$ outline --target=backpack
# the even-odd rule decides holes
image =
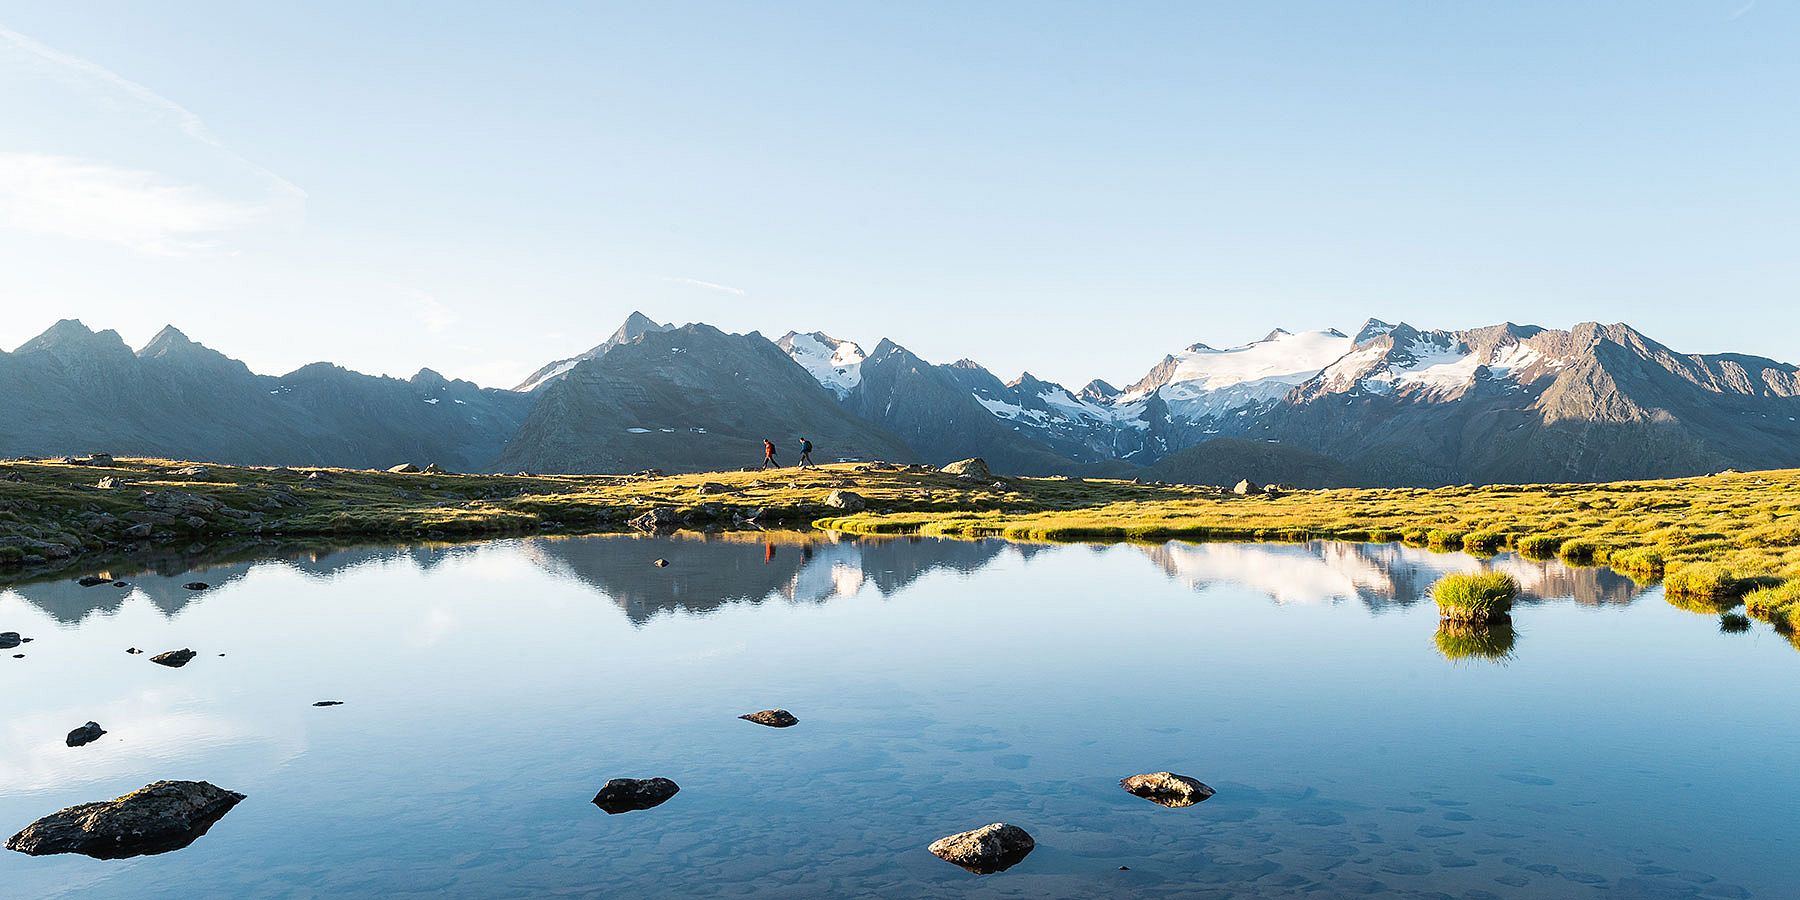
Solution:
[[[810,440],[803,439],[800,443],[800,449],[802,453],[810,453],[813,448]]]

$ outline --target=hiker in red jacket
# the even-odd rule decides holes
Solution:
[[[770,440],[764,439],[763,444],[765,456],[762,466],[759,468],[780,467],[776,459],[776,447]]]

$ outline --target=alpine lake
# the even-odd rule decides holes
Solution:
[[[265,551],[224,560],[195,556],[109,570],[93,587],[66,578],[0,587],[0,628],[31,639],[0,655],[0,836],[68,806],[112,799],[159,780],[203,780],[246,796],[185,847],[124,859],[0,852],[0,894],[9,897],[1011,897],[1788,898],[1800,895],[1793,863],[1800,817],[1800,652],[1768,627],[1666,602],[1661,591],[1605,569],[1365,543],[1058,545],[809,534],[535,537],[464,544]],[[1512,573],[1524,590],[1508,628],[1440,629],[1429,587],[1444,574],[1489,569]],[[926,851],[936,839],[1001,821],[1026,830],[1036,847],[1008,869],[977,876]],[[1165,807],[1125,792],[1121,778],[1167,770],[1206,782],[1217,794],[1189,807]],[[655,807],[609,815],[592,801],[609,778],[671,778],[680,791]],[[799,722],[774,729],[738,717],[777,707]],[[85,746],[67,747],[64,735],[92,720],[106,733]],[[187,648],[196,656],[179,669],[150,662],[150,655]]]

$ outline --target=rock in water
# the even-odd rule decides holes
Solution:
[[[669,561],[663,558],[659,558],[653,561],[653,566],[661,568],[668,567],[669,565]]]
[[[1121,780],[1120,784],[1129,793],[1166,807],[1177,808],[1193,806],[1213,796],[1216,791],[1197,779],[1165,771],[1154,773],[1134,775]]]
[[[656,507],[630,520],[628,524],[635,529],[648,532],[655,532],[674,529],[679,524],[680,518],[678,513],[673,507]]]
[[[985,481],[992,478],[993,474],[983,458],[970,458],[950,463],[942,467],[939,471],[946,474],[968,477]]]
[[[679,792],[679,786],[668,778],[656,777],[648,779],[617,778],[609,780],[596,795],[592,802],[610,815],[652,808],[665,802]]]
[[[79,747],[97,740],[107,732],[95,722],[91,721],[83,726],[71,731],[66,738],[66,745],[71,748]]]
[[[77,582],[80,586],[89,587],[110,583],[110,579],[92,575],[80,577]]]
[[[194,581],[183,584],[184,589],[192,591],[199,591],[208,589],[210,586],[207,582]]]
[[[1025,830],[1012,824],[995,823],[974,830],[941,838],[929,845],[928,850],[938,857],[979,875],[983,875],[1004,871],[1021,861],[1035,848],[1035,842]]]
[[[331,707],[341,705],[343,705],[344,701],[330,700],[323,700],[312,703],[312,706],[317,707]]]
[[[776,728],[784,728],[794,726],[799,720],[788,711],[778,708],[764,710],[739,716],[739,718],[761,725]]]
[[[245,796],[201,781],[159,781],[112,801],[83,804],[62,810],[33,823],[6,841],[6,848],[34,856],[76,852],[98,859],[118,859],[174,851],[193,843]]]
[[[178,668],[188,664],[197,654],[194,650],[184,649],[166,652],[153,656],[150,661],[167,667]]]
[[[866,499],[855,492],[844,490],[834,490],[826,497],[824,502],[828,506],[848,512],[857,512],[866,508],[867,504]]]
[[[6,632],[0,632],[0,650],[15,648],[22,643],[22,637],[18,632],[8,631]]]

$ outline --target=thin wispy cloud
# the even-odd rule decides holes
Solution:
[[[402,292],[408,297],[419,320],[427,331],[433,333],[441,333],[453,327],[460,319],[460,314],[428,293],[414,289],[408,289]]]
[[[260,196],[243,200],[229,199],[208,188],[130,166],[63,154],[12,152],[0,154],[0,224],[36,232],[122,244],[139,252],[157,255],[183,255],[217,249],[222,233],[284,214],[301,213],[306,194],[294,184],[232,151],[212,133],[200,116],[145,86],[94,63],[52,48],[0,24],[0,49],[21,57],[48,76],[147,113],[190,140],[223,155],[264,185]]]
[[[1755,9],[1759,0],[1750,0],[1744,5],[1729,16],[1727,21],[1735,21],[1743,17]]]
[[[102,163],[44,154],[0,152],[0,226],[84,240],[114,242],[150,256],[184,256],[218,249],[218,235],[266,219],[270,209],[259,203],[245,204],[226,199],[198,186],[168,181],[155,173],[114,167]]]
[[[747,293],[744,289],[722,284],[684,277],[671,277],[663,279],[666,281],[739,296],[743,296]]]

